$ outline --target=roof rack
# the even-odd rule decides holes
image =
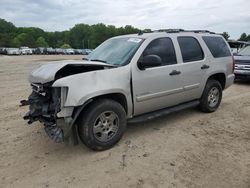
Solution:
[[[168,33],[175,33],[184,32],[186,30],[182,29],[166,29],[165,32]]]
[[[187,32],[200,33],[204,33],[215,34],[217,33],[206,30],[192,30],[176,29],[161,29],[159,30],[155,30],[151,32],[147,32],[139,31],[138,35],[141,35],[145,33],[152,33],[159,32],[174,33]]]
[[[183,32],[188,32],[201,33],[206,33],[215,34],[215,32],[213,32],[206,30],[186,30]]]

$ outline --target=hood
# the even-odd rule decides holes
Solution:
[[[50,82],[60,78],[72,75],[91,71],[100,70],[104,69],[106,67],[114,67],[113,65],[109,65],[104,63],[93,61],[86,61],[80,60],[82,61],[61,61],[51,62],[41,66],[37,68],[32,71],[29,77],[29,82],[32,83],[40,83],[42,84]]]
[[[240,56],[237,55],[235,56],[234,57],[236,65],[238,62],[239,64],[246,63],[250,63],[250,56]]]

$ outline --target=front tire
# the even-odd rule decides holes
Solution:
[[[222,96],[222,87],[219,81],[215,80],[208,80],[204,89],[202,96],[200,100],[200,110],[203,112],[210,113],[216,111],[219,106],[221,102]]]
[[[87,109],[82,112],[78,121],[78,130],[79,136],[82,142],[88,147],[94,150],[102,151],[110,148],[114,146],[121,138],[126,128],[126,114],[124,108],[118,102],[108,99],[100,99],[93,102]]]

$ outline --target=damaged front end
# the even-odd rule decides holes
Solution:
[[[61,128],[57,126],[56,121],[57,123],[57,114],[60,110],[61,104],[61,88],[53,87],[51,87],[52,83],[42,84],[37,84],[31,83],[32,88],[32,92],[28,98],[28,100],[23,100],[19,102],[21,102],[21,106],[24,106],[29,105],[29,110],[23,118],[26,120],[28,120],[28,124],[31,124],[36,121],[39,121],[44,124],[44,127],[46,132],[51,139],[58,143],[63,141],[63,132]]]
[[[28,98],[28,100],[21,101],[21,106],[29,105],[29,112],[24,116],[24,120],[28,120],[28,124],[31,124],[36,121],[43,123],[46,132],[50,138],[56,142],[66,142],[73,143],[74,145],[78,144],[78,138],[76,126],[77,119],[83,108],[92,100],[80,101],[85,95],[87,96],[89,91],[93,93],[93,87],[96,83],[95,76],[101,73],[104,74],[104,70],[115,68],[116,66],[94,61],[71,61],[62,61],[45,64],[33,70],[29,76],[29,81],[31,84],[32,92]],[[84,79],[87,84],[81,84]],[[76,80],[80,77],[80,83]],[[94,84],[88,84],[94,80]],[[79,87],[79,91],[74,90]],[[57,84],[62,82],[64,84]],[[95,75],[94,77],[89,75]]]

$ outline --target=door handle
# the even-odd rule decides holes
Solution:
[[[177,75],[181,74],[181,72],[176,70],[174,70],[170,73],[169,74],[170,76]]]
[[[210,68],[210,66],[205,64],[201,66],[201,69],[206,69]]]

